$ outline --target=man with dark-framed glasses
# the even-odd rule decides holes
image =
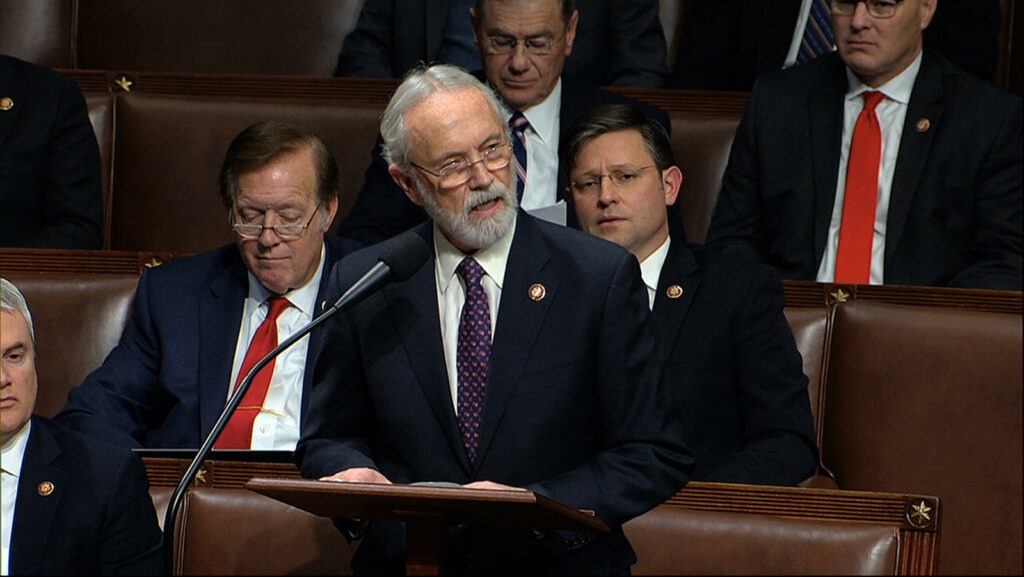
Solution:
[[[891,284],[1022,290],[1022,99],[971,76],[923,45],[923,32],[930,25],[940,0],[834,0],[830,8],[837,51],[762,78],[754,89],[736,135],[706,244],[755,258],[775,267],[784,279],[855,284]]]
[[[280,122],[261,122],[244,129],[229,146],[221,169],[221,193],[237,242],[200,255],[174,260],[145,272],[138,285],[131,318],[120,341],[101,366],[74,390],[56,420],[80,431],[129,447],[162,448],[196,448],[210,431],[231,393],[262,355],[315,317],[327,301],[326,286],[332,264],[357,247],[353,241],[325,237],[338,208],[338,168],[328,148],[317,136]],[[312,377],[311,368],[320,347],[319,332],[303,338],[260,372],[215,446],[219,449],[292,450],[296,443]]]

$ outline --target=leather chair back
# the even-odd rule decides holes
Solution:
[[[114,107],[114,96],[108,92],[84,92],[91,123],[98,143],[100,155],[104,214],[103,226],[104,248],[109,247],[111,222],[110,218],[111,202],[111,183],[113,172],[113,155]]]
[[[901,492],[911,491],[937,495],[944,501],[942,546],[938,569],[947,574],[989,574],[1022,567],[1022,416],[1022,315],[903,305],[857,300],[837,306],[833,326],[827,395],[824,406],[821,460],[843,489]]]
[[[831,313],[826,307],[785,307],[784,313],[792,331],[799,351],[802,357],[804,374],[808,377],[808,394],[816,433],[820,444],[821,423],[820,414],[820,402],[822,398],[822,386],[827,368],[827,339]]]
[[[721,115],[701,117],[689,114],[672,114],[672,142],[676,162],[684,174],[678,201],[688,242],[703,243],[714,211],[735,132],[739,122],[739,117]]]
[[[78,0],[3,0],[2,13],[0,20],[0,52],[30,62],[52,68],[71,68],[75,66],[75,29]]]

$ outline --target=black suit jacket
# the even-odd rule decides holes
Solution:
[[[573,52],[566,61],[565,73],[594,85],[613,85],[657,88],[662,86],[668,73],[665,65],[667,49],[656,0],[576,0],[580,16]],[[449,4],[448,0],[372,0],[364,3],[356,27],[344,39],[334,76],[377,77],[401,78],[411,68],[421,62],[433,63],[441,46]]]
[[[938,55],[925,51],[906,115],[893,181],[886,233],[883,281],[887,284],[929,285],[1022,290],[1022,99],[969,76]],[[736,134],[716,210],[708,231],[708,245],[738,251],[776,267],[784,279],[815,280],[824,249],[834,202],[841,144],[844,96],[848,87],[845,66],[836,53],[759,80]]]
[[[778,275],[770,267],[680,242],[672,242],[660,275],[652,314],[664,353],[665,378],[684,416],[690,444],[697,460],[692,480],[754,484],[793,485],[813,475],[817,460],[816,439],[801,356],[783,312],[785,297]],[[669,290],[674,285],[682,288],[681,296],[669,298]]]
[[[80,435],[42,417],[34,415],[19,480],[9,563],[10,575],[159,575],[162,571],[162,536],[148,486],[145,468],[139,458],[126,449],[109,445]]]
[[[354,467],[374,467],[394,482],[445,481],[463,484],[482,479],[523,487],[578,508],[592,509],[614,529],[609,536],[550,533],[542,541],[526,530],[509,531],[472,549],[481,574],[504,572],[532,575],[543,569],[567,574],[616,572],[636,561],[619,525],[665,500],[684,484],[692,465],[681,422],[673,412],[668,390],[660,383],[661,366],[637,260],[618,246],[571,229],[538,220],[520,211],[505,275],[490,364],[478,457],[474,464],[466,456],[447,379],[436,295],[435,258],[431,258],[407,281],[390,286],[325,326],[325,344],[317,368],[311,408],[296,455],[304,476],[316,478]],[[401,566],[402,536],[380,524],[361,546],[354,566],[377,568]],[[378,247],[371,247],[342,262],[350,270],[363,270],[377,259]],[[432,247],[432,225],[427,222],[416,229]],[[545,289],[541,298],[531,298],[531,286]],[[351,274],[336,290],[355,280]]]
[[[238,334],[248,289],[247,270],[236,245],[231,244],[200,255],[173,260],[143,273],[134,299],[132,317],[120,341],[101,366],[70,392],[68,403],[55,419],[81,432],[124,446],[154,448],[197,448],[213,426],[226,402]],[[337,298],[326,289],[333,264],[358,245],[346,239],[329,238],[317,303]],[[313,365],[320,347],[319,332],[310,335],[301,412],[306,412]]]
[[[73,80],[49,69],[0,54],[0,94],[11,107],[0,111],[0,146],[2,150],[0,190],[2,206],[0,213],[0,245],[14,247],[101,249],[103,244],[103,204],[99,150],[83,95]]]
[[[696,0],[692,14],[688,20],[679,53],[667,86],[677,88],[750,91],[757,77],[782,69],[793,35],[802,0]],[[925,46],[940,53],[970,73],[989,81],[994,79],[998,60],[1001,8],[999,0],[941,0],[930,25],[924,32]]]
[[[410,201],[388,172],[388,165],[381,153],[382,140],[379,136],[371,154],[371,163],[365,173],[365,184],[352,208],[339,227],[338,235],[351,238],[367,245],[382,241],[427,220],[427,216],[424,210]],[[665,112],[651,105],[583,83],[579,83],[563,77],[560,108],[561,113],[559,130],[563,136],[572,124],[589,110],[601,105],[615,103],[630,103],[640,106],[649,117],[664,125],[671,135],[671,120]],[[557,199],[562,199],[568,184],[568,176],[564,166],[559,163]],[[574,210],[567,210],[567,225],[576,227]],[[477,71],[476,75],[483,80],[482,72]]]

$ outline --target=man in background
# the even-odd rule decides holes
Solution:
[[[121,339],[104,363],[69,394],[69,401],[55,419],[82,432],[129,447],[164,448],[197,448],[212,428],[230,396],[255,363],[275,345],[313,319],[335,295],[325,290],[332,265],[356,246],[351,241],[325,237],[338,207],[338,168],[326,145],[316,136],[284,123],[262,121],[243,130],[228,147],[221,173],[221,195],[238,242],[195,256],[173,260],[145,272],[139,281],[130,321]],[[293,450],[299,436],[301,417],[307,407],[312,365],[320,348],[319,331],[300,339],[260,372],[215,446],[219,449]]]
[[[794,485],[812,476],[817,462],[816,439],[801,357],[783,312],[785,297],[779,277],[769,266],[719,254],[672,235],[667,209],[676,202],[683,175],[675,163],[669,135],[640,111],[627,105],[609,105],[592,110],[569,129],[563,148],[571,178],[571,201],[582,230],[623,246],[638,257],[664,359],[666,385],[673,391],[677,408],[683,413],[689,441],[697,460],[692,480],[753,484]]]
[[[831,12],[838,51],[763,78],[754,90],[735,137],[717,205],[707,236],[707,244],[759,259],[777,269],[782,278],[856,284],[900,284],[1022,290],[1022,100],[965,73],[935,53],[923,48],[923,34],[936,10],[936,0],[904,0],[900,2],[833,0]]]
[[[33,413],[38,391],[34,332],[31,314],[22,293],[6,279],[0,279],[0,350],[0,421],[2,498],[0,575],[160,575],[162,566],[162,537],[150,493],[145,469],[140,459],[128,450],[80,435]]]

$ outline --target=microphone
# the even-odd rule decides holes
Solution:
[[[225,407],[199,449],[168,502],[163,528],[165,573],[169,575],[173,574],[175,522],[182,498],[189,484],[208,455],[258,373],[282,352],[338,312],[348,310],[392,282],[402,282],[411,277],[430,258],[430,251],[424,239],[413,231],[407,231],[381,244],[379,260],[343,293],[331,307],[287,338],[255,364],[228,400]],[[340,281],[343,272],[340,260],[331,273],[331,286]]]

